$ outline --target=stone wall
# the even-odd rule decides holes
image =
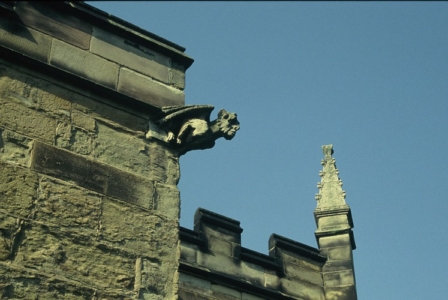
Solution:
[[[58,3],[2,2],[0,6],[0,49],[3,55],[0,59],[0,294],[6,299],[173,299],[177,296],[179,248],[178,230],[179,208],[179,193],[177,186],[180,174],[177,154],[161,141],[145,139],[148,120],[151,116],[153,107],[184,103],[184,71],[193,61],[184,55],[180,47],[115,19],[106,19],[107,15],[82,3]]]

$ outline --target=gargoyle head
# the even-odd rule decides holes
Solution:
[[[218,126],[220,134],[223,137],[227,140],[231,140],[236,134],[236,130],[237,131],[240,129],[239,122],[237,119],[237,114],[228,112],[224,109],[221,109],[218,113],[218,119],[215,121]]]

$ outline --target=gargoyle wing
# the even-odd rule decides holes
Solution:
[[[200,119],[205,120],[208,124],[210,121],[210,115],[214,108],[214,106],[208,105],[189,105],[185,106],[166,106],[161,108],[161,112],[158,119],[155,123],[164,128],[170,128],[172,129],[180,127],[186,121],[190,119]]]

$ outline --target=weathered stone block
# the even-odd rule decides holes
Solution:
[[[180,193],[176,185],[168,185],[157,183],[155,183],[154,209],[158,209],[158,213],[163,214],[171,219],[180,219]]]
[[[33,145],[33,140],[26,137],[22,135],[0,128],[0,160],[9,163],[17,164],[25,167],[29,166],[30,160],[30,152]]]
[[[72,236],[68,235],[64,232],[52,231],[52,229],[46,226],[37,226],[28,226],[24,234],[22,242],[13,264],[15,264],[30,268],[45,274],[63,277],[90,286],[98,288],[105,288],[132,289],[134,285],[122,279],[125,278],[133,278],[135,274],[134,267],[134,258],[124,255],[106,247],[103,247],[99,244],[95,245],[91,243],[81,244],[77,242],[76,236]]]
[[[156,142],[152,142],[148,144],[147,153],[149,154],[150,162],[150,178],[157,182],[164,183],[171,185],[177,185],[180,177],[179,159],[175,156],[161,144]]]
[[[47,62],[49,56],[52,39],[51,37],[32,29],[10,20],[0,19],[0,37],[1,45],[27,55],[41,61]]]
[[[116,64],[76,47],[61,41],[55,39],[52,45],[50,57],[50,64],[57,67],[104,86],[115,89],[118,75],[119,66]]]
[[[178,299],[181,300],[202,300],[211,299],[208,297],[203,297],[197,296],[195,292],[187,290],[181,289],[178,292]]]
[[[344,287],[326,287],[325,290],[325,299],[328,300],[358,300],[355,286],[346,286]]]
[[[86,287],[75,281],[70,281],[61,276],[47,276],[34,270],[21,268],[21,267],[9,264],[8,265],[0,263],[0,283],[1,281],[0,290],[4,299],[27,299],[31,300],[42,299],[67,300],[77,300],[92,299],[94,295],[102,297],[103,293],[97,291],[93,288]]]
[[[154,154],[149,151],[150,146],[142,141],[142,140],[128,134],[123,133],[113,129],[98,122],[98,135],[95,141],[95,159],[106,164],[112,165],[120,169],[144,176],[153,180],[156,178],[150,177],[151,163],[150,164],[151,158]],[[164,163],[163,160],[158,163]]]
[[[211,237],[227,241],[233,243],[237,244],[241,244],[241,233],[243,230],[240,226],[240,222],[238,221],[221,215],[204,209],[200,208],[196,210],[194,218],[194,231],[204,233],[207,239]]]
[[[330,261],[331,260],[352,260],[352,250],[350,245],[341,247],[336,247],[328,248],[327,251],[327,255]]]
[[[344,214],[340,215],[337,215],[325,216],[318,218],[318,228],[320,228],[323,230],[326,228],[331,228],[335,226],[337,227],[340,225],[344,225],[348,227],[349,226],[349,222],[347,216]]]
[[[86,130],[87,131],[95,132],[96,128],[96,123],[94,118],[77,110],[73,110],[71,117],[72,125]]]
[[[210,290],[211,288],[211,282],[194,276],[182,273],[180,273],[179,278],[179,282],[183,285],[189,285],[188,289],[193,289],[193,290],[197,288],[206,290]]]
[[[338,271],[342,270],[353,269],[353,261],[351,260],[338,260],[334,261],[327,261],[325,265],[323,266],[322,271],[325,272],[331,272]]]
[[[192,263],[196,263],[196,252],[198,251],[197,246],[190,245],[185,243],[186,244],[181,243],[181,250],[180,259],[187,262]]]
[[[38,190],[39,196],[39,200],[36,206],[36,210],[35,219],[40,222],[49,225],[64,227],[68,230],[72,231],[78,235],[82,235],[94,237],[99,229],[99,220],[101,213],[101,207],[102,195],[86,190],[74,185],[55,179],[44,177],[40,181]]]
[[[97,120],[101,121],[102,123],[107,124],[121,131],[128,131],[134,133],[140,134],[143,136],[147,126],[147,120],[149,117],[149,112],[143,117],[128,112],[125,107],[117,105],[117,103],[106,103],[98,101],[98,99],[94,99],[76,94],[72,99],[73,103],[74,111],[77,110],[92,117]],[[144,115],[144,111],[138,112]],[[102,98],[101,101],[108,101]],[[127,107],[128,111],[129,107]]]
[[[33,205],[37,198],[38,175],[28,169],[13,165],[11,165],[0,162],[0,208],[8,212],[8,214],[19,217],[24,218],[30,215],[33,207]]]
[[[334,287],[343,286],[354,285],[354,277],[353,270],[349,269],[351,270],[343,270],[335,272],[327,272],[323,273],[324,284],[325,286]]]
[[[220,285],[214,284],[211,285],[211,290],[214,291],[214,294],[221,294],[232,297],[236,299],[241,299],[241,293],[237,290]]]
[[[96,134],[90,133],[80,129],[76,128],[64,123],[58,123],[56,130],[56,134],[55,145],[59,147],[64,148],[79,154],[84,155],[91,155],[93,158],[93,152],[95,141]]]
[[[181,66],[179,66],[172,62],[172,68],[170,74],[170,85],[181,90],[185,90],[185,68]]]
[[[326,248],[342,246],[349,245],[351,244],[349,234],[338,234],[340,235],[327,236],[319,237],[319,242],[320,248]]]
[[[1,76],[0,81],[0,103],[6,103],[11,102],[20,104],[38,111],[47,113],[46,115],[68,122],[70,121],[71,102],[67,100],[72,98],[72,92],[49,82],[31,77],[30,75],[19,72],[8,67],[0,67],[0,72]]]
[[[157,107],[173,105],[184,105],[185,101],[183,92],[179,90],[152,80],[150,77],[145,76],[126,68],[121,67],[117,90],[124,94]]]
[[[124,201],[130,203],[138,205],[148,209],[154,209],[154,191],[153,182],[144,178],[104,165],[94,163],[92,166],[91,173],[94,179],[98,180],[103,183],[104,194]]]
[[[265,278],[265,269],[255,264],[243,261],[241,261],[240,266],[241,270],[240,273],[242,276],[243,280],[252,284],[260,286],[264,286]]]
[[[275,288],[279,291],[289,295],[298,297],[300,299],[309,300],[320,299],[324,299],[324,291],[322,287],[310,283],[298,281],[293,281],[281,278],[280,281],[280,285]]]
[[[10,258],[17,247],[18,241],[20,233],[20,222],[17,218],[6,215],[7,211],[3,209],[0,209],[0,261],[2,261]]]
[[[32,159],[31,168],[41,173],[71,181],[82,187],[131,203],[139,205],[148,208],[153,208],[153,197],[147,195],[153,195],[154,191],[152,182],[143,178],[94,161],[67,151],[41,143],[36,143],[34,147]]]
[[[319,271],[315,271],[308,269],[299,267],[298,265],[292,264],[285,264],[285,272],[288,278],[294,278],[303,281],[309,282],[318,285],[322,285],[322,276],[320,272]]]
[[[120,37],[96,27],[94,27],[90,48],[91,52],[133,70],[158,80],[167,84],[169,83],[169,70],[171,66],[170,59],[167,57],[152,50]]]
[[[157,215],[150,214],[150,212],[141,208],[111,200],[105,197],[102,208],[100,239],[117,245],[127,249],[127,251],[140,255],[159,258],[168,255],[176,247],[178,230],[177,229],[177,222],[173,222],[165,220]]]
[[[151,260],[145,259],[141,259],[141,286],[140,293],[143,299],[155,299],[159,300],[166,299],[173,299],[173,294],[178,292],[172,290],[173,282],[172,272],[175,268],[174,257],[171,258],[166,260],[171,262],[167,264],[168,268],[162,266],[159,262]]]
[[[224,255],[231,256],[233,256],[233,248],[232,243],[221,239],[215,238],[213,236],[209,236],[208,238],[207,236],[207,243],[210,250],[214,253],[220,253]]]
[[[218,273],[232,274],[235,276],[242,275],[241,269],[238,263],[238,259],[229,256],[208,254],[203,252],[197,252],[197,264],[215,271],[220,272]]]
[[[56,11],[47,5],[43,5],[37,2],[17,2],[15,10],[22,22],[28,26],[33,28],[83,49],[89,49],[89,44],[91,36],[92,26],[87,22],[82,21],[74,16]]]
[[[264,300],[264,298],[263,298],[249,294],[245,293],[242,293],[242,295],[241,299],[244,300]]]
[[[0,115],[2,116],[0,119],[0,126],[26,135],[32,137],[51,143],[53,143],[55,135],[56,122],[53,118],[48,118],[46,115],[18,104],[12,103],[5,103],[0,106]]]

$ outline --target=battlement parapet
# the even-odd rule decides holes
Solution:
[[[266,297],[268,295],[276,299],[319,299],[323,294],[323,285],[321,271],[326,259],[317,249],[286,238],[276,234],[272,234],[269,240],[269,255],[263,254],[241,246],[241,234],[243,230],[238,221],[201,208],[195,212],[194,225],[194,231],[180,226],[181,256],[180,265],[182,289],[193,290],[200,288],[197,281],[190,278],[192,276],[208,281],[213,285],[236,287],[239,292]]]

